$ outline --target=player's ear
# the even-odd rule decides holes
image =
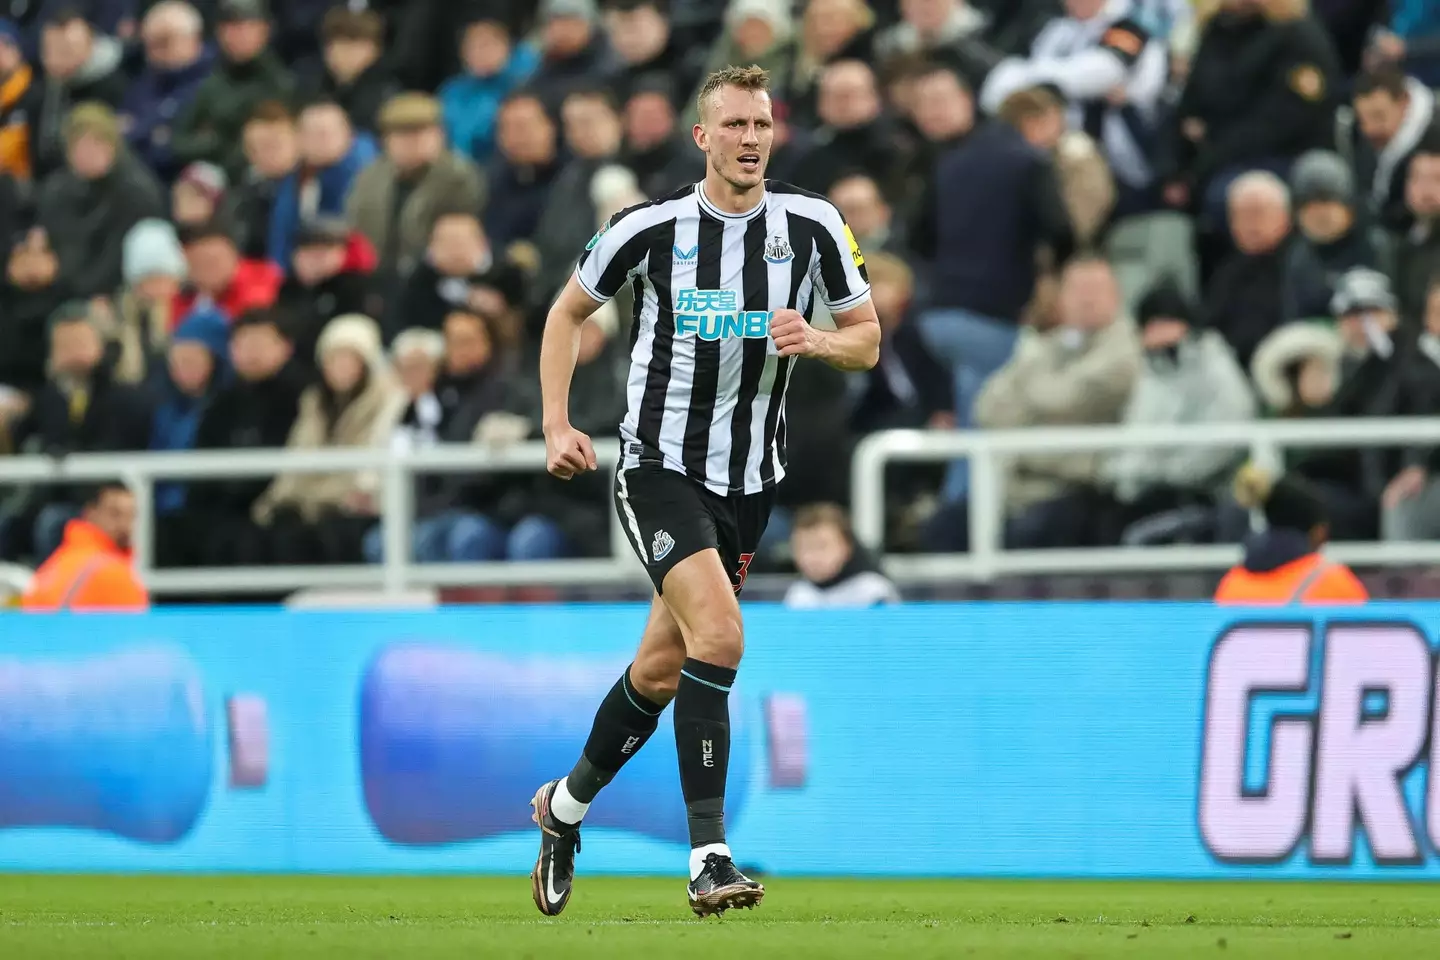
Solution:
[[[703,151],[708,150],[708,137],[702,124],[698,122],[692,127],[692,136],[697,146]]]

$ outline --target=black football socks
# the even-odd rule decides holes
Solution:
[[[681,784],[686,806],[692,848],[725,843],[723,814],[730,744],[728,697],[737,671],[688,657],[684,663],[674,704],[674,720]]]
[[[627,667],[600,705],[580,759],[562,783],[565,797],[586,807],[614,777],[627,761],[636,754],[655,731],[664,705],[655,703],[637,691],[630,678],[630,668]],[[578,822],[575,808],[562,801],[554,814],[563,822]]]

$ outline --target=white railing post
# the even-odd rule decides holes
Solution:
[[[970,487],[968,510],[970,534],[970,556],[976,578],[988,582],[995,577],[997,554],[1003,547],[1004,500],[1002,474],[1002,460],[986,442],[983,434],[975,434],[969,457]]]
[[[406,589],[412,554],[411,547],[414,512],[413,492],[415,477],[409,462],[392,451],[388,454],[383,470],[381,516],[383,548],[383,581],[385,593],[396,596]]]
[[[889,455],[886,445],[886,433],[877,433],[863,439],[857,445],[852,455],[851,472],[851,512],[852,530],[858,542],[866,548],[878,554],[883,550],[885,519],[884,472]]]
[[[124,472],[119,478],[135,493],[136,513],[132,536],[133,562],[138,575],[144,583],[154,567],[156,526],[156,515],[154,505],[154,478],[146,473],[132,469]]]

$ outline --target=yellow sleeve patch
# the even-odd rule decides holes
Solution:
[[[1316,66],[1306,64],[1295,68],[1289,73],[1289,84],[1292,90],[1302,98],[1308,101],[1318,101],[1324,96],[1326,89],[1326,83],[1324,75]]]
[[[863,266],[865,261],[859,245],[850,227],[847,223],[844,228],[846,236],[849,242],[850,250],[853,262],[857,266]]]

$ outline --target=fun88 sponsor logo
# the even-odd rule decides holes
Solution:
[[[736,290],[685,288],[676,293],[674,305],[675,334],[679,337],[696,337],[701,340],[714,341],[735,338],[768,338],[772,313],[767,311],[740,311],[740,296]]]
[[[1319,625],[1308,622],[1235,624],[1213,646],[1207,677],[1198,815],[1201,839],[1216,860],[1239,864],[1279,864],[1300,856],[1314,865],[1352,865],[1361,839],[1377,865],[1417,865],[1440,853],[1440,724],[1440,671],[1425,632],[1407,622],[1341,622]]]

